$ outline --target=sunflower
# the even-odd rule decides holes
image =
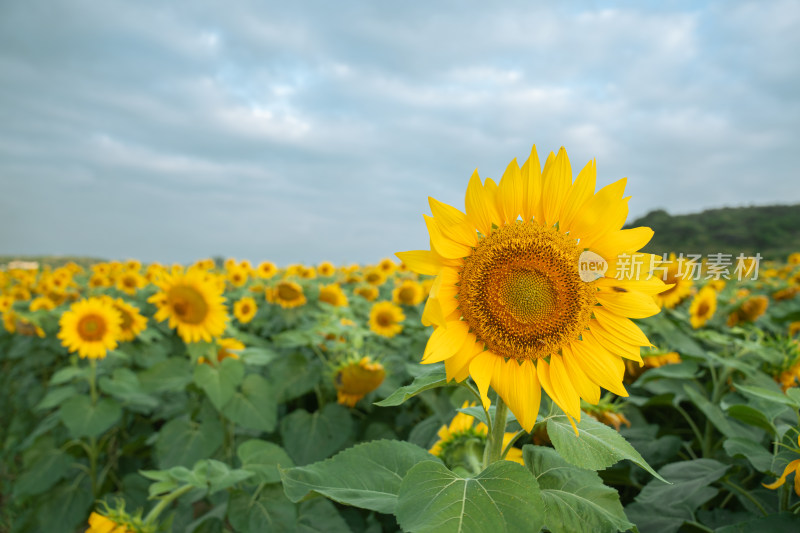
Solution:
[[[117,340],[124,342],[133,341],[147,326],[147,319],[141,314],[139,309],[135,306],[126,302],[122,298],[112,299],[106,296],[104,300],[114,308],[121,315],[120,332]]]
[[[101,359],[105,357],[108,350],[116,349],[121,327],[122,318],[117,310],[101,298],[88,298],[72,304],[69,310],[64,312],[60,319],[60,330],[57,336],[62,341],[62,345],[68,348],[70,352],[77,352],[81,358]]]
[[[379,294],[378,288],[373,286],[368,285],[357,287],[354,291],[354,293],[369,301],[374,301],[378,298]]]
[[[753,322],[764,314],[768,306],[768,297],[761,295],[747,298],[738,308],[729,315],[727,323],[728,327],[733,327],[740,323]]]
[[[197,271],[191,271],[184,274],[166,274],[156,283],[161,291],[150,297],[148,301],[157,305],[158,309],[154,316],[155,320],[162,321],[169,319],[169,327],[176,329],[180,337],[187,343],[203,341],[210,342],[224,332],[228,318],[224,304],[225,300],[217,284],[205,274]]]
[[[239,322],[243,324],[249,323],[254,317],[258,309],[258,307],[255,301],[252,297],[243,297],[234,303],[234,309],[233,311],[234,315]]]
[[[320,277],[329,277],[333,276],[336,272],[335,266],[331,263],[326,261],[319,264],[317,268],[317,271]]]
[[[777,291],[772,294],[772,299],[776,301],[781,301],[793,299],[800,291],[800,287],[796,286],[792,286]]]
[[[348,300],[338,283],[333,283],[325,286],[321,286],[319,292],[319,301],[324,302],[337,307],[344,307],[348,306]]]
[[[800,457],[790,462],[786,467],[780,478],[773,483],[769,484],[763,484],[764,487],[773,490],[782,486],[785,482],[788,475],[793,472],[795,473],[794,486],[795,493],[800,497]],[[798,437],[798,447],[800,447],[800,434]],[[800,453],[800,448],[793,450],[794,451]]]
[[[234,338],[221,338],[217,343],[217,363],[221,363],[225,358],[239,359],[239,355],[234,351],[239,351],[245,349],[245,345],[240,341]],[[206,364],[211,365],[211,363],[202,356],[198,358],[197,364]]]
[[[271,303],[277,304],[286,309],[298,307],[304,305],[307,301],[302,286],[295,282],[285,280],[280,282],[274,287],[266,289],[266,299]]]
[[[387,277],[385,273],[381,270],[377,268],[372,268],[367,271],[364,276],[364,280],[368,283],[372,285],[377,287],[381,285],[386,281]]]
[[[114,519],[96,512],[92,512],[88,521],[89,527],[84,533],[136,533],[136,530],[132,528],[131,524],[118,519]]]
[[[717,293],[711,286],[706,286],[701,289],[695,297],[692,302],[689,309],[690,317],[690,322],[693,328],[696,329],[704,325],[715,313],[717,304]]]
[[[571,419],[580,419],[580,398],[593,405],[599,401],[601,387],[621,396],[628,396],[622,383],[625,367],[621,357],[641,362],[639,348],[651,344],[630,318],[643,318],[660,312],[652,297],[664,289],[663,281],[653,276],[626,276],[618,259],[624,254],[640,264],[649,264],[650,256],[636,253],[654,234],[649,228],[621,229],[628,213],[627,198],[622,198],[626,179],[611,184],[594,194],[596,175],[595,162],[589,162],[574,181],[565,149],[549,156],[542,174],[535,146],[521,170],[515,160],[510,163],[498,185],[489,178],[484,185],[475,171],[467,187],[466,213],[430,198],[433,217],[425,216],[432,249],[397,253],[416,273],[437,276],[422,316],[423,324],[435,326],[421,361],[426,364],[444,361],[448,379],[462,381],[471,375],[477,383],[485,409],[489,407],[488,391],[490,384],[528,432],[532,429],[538,413],[542,387]],[[608,263],[604,273],[579,270],[579,263]],[[588,260],[580,259],[588,251]]]
[[[411,280],[404,280],[402,283],[395,287],[392,294],[392,301],[396,304],[411,306],[415,306],[421,303],[425,297],[425,292],[423,288],[418,282]]]
[[[387,275],[387,276],[393,273],[397,267],[395,261],[390,258],[384,258],[376,267]]]
[[[385,337],[393,337],[403,330],[402,321],[405,320],[405,316],[401,308],[388,301],[383,301],[372,305],[369,322],[370,329],[374,332]]]
[[[234,287],[242,287],[246,283],[248,279],[249,271],[246,267],[242,267],[241,265],[234,265],[228,269],[226,274],[228,282]]]
[[[116,279],[116,288],[132,296],[134,296],[138,290],[146,286],[148,281],[136,271],[130,270],[121,273]]]
[[[660,262],[656,268],[662,273],[663,281],[669,286],[655,296],[656,302],[662,307],[669,309],[674,308],[690,294],[693,285],[693,281],[691,277],[691,269],[688,268],[689,262],[683,258],[676,260],[675,254],[670,254],[669,260]]]
[[[385,378],[386,372],[381,363],[374,361],[369,357],[365,356],[358,360],[347,360],[340,364],[336,370],[334,377],[334,382],[337,392],[337,403],[352,407],[367,394],[378,388]]]
[[[449,426],[442,426],[437,433],[438,439],[429,450],[431,454],[440,458],[451,469],[459,466],[477,473],[482,470],[482,459],[488,436],[488,427],[483,423],[474,424],[475,420],[472,416],[462,412],[458,412],[451,421]],[[522,452],[519,448],[511,447],[504,459],[524,465]],[[503,440],[503,449],[509,444],[514,437],[514,433],[504,433]],[[471,406],[468,402],[464,402],[462,409]]]
[[[29,305],[29,309],[32,313],[38,310],[53,310],[57,305],[53,300],[46,296],[41,296],[32,300]]]

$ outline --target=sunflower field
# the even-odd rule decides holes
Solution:
[[[12,262],[0,271],[0,531],[7,532],[385,532],[705,532],[800,532],[800,252],[779,263],[751,257],[696,257],[674,250],[657,257],[639,252],[654,234],[647,228],[623,229],[628,212],[623,179],[595,192],[596,169],[592,161],[574,177],[564,149],[540,163],[535,148],[522,167],[513,160],[498,181],[473,175],[467,186],[465,212],[430,198],[430,246],[370,265],[299,265],[202,260],[190,265],[142,264],[136,260],[45,266]]]

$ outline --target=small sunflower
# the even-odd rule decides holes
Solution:
[[[772,294],[772,299],[775,301],[781,301],[790,300],[794,298],[800,291],[800,287],[796,286],[792,286],[777,291]]]
[[[60,330],[57,337],[62,340],[62,345],[68,348],[70,352],[77,352],[81,358],[101,359],[105,357],[108,351],[116,348],[120,332],[120,326],[122,318],[117,310],[101,298],[90,298],[73,303],[69,310],[64,312],[60,319]]]
[[[233,265],[232,267],[227,269],[226,277],[228,282],[234,287],[242,287],[246,283],[248,279],[249,273],[248,269],[239,265]]]
[[[357,287],[354,291],[354,293],[368,301],[374,301],[378,298],[379,294],[379,288],[369,285]]]
[[[234,338],[222,338],[217,341],[217,363],[221,363],[225,358],[239,359],[239,355],[235,352],[245,349],[245,345],[240,341]],[[204,363],[210,365],[211,363],[203,357],[199,357],[197,363],[200,364]]]
[[[387,276],[391,275],[395,271],[397,267],[397,263],[390,258],[385,258],[378,264],[377,268],[384,272]]]
[[[320,277],[329,277],[333,276],[336,272],[336,267],[331,263],[326,261],[319,264],[317,268],[317,271]]]
[[[137,307],[126,302],[122,298],[112,299],[109,297],[105,297],[107,303],[108,303],[121,315],[120,332],[118,340],[122,342],[126,342],[133,341],[147,326],[147,318],[142,315]]]
[[[136,533],[135,529],[131,528],[130,524],[126,523],[122,521],[118,521],[96,512],[92,512],[89,518],[89,527],[84,533]]]
[[[405,320],[405,316],[401,308],[388,301],[383,301],[373,305],[371,309],[369,323],[370,329],[374,332],[385,337],[393,337],[402,331],[403,328],[402,321]]]
[[[378,388],[385,378],[386,372],[381,363],[374,361],[369,357],[365,356],[358,360],[353,359],[344,361],[337,367],[334,377],[334,382],[337,392],[337,399],[338,403],[352,407],[366,395]]]
[[[738,308],[729,315],[727,324],[730,328],[740,323],[753,322],[762,316],[765,312],[768,306],[768,297],[761,295],[747,298]]]
[[[203,341],[210,342],[216,337],[222,335],[225,330],[228,319],[224,303],[225,299],[216,283],[205,274],[197,271],[191,271],[184,274],[165,274],[157,283],[160,291],[149,298],[149,302],[156,304],[159,308],[154,317],[157,321],[169,320],[169,327],[177,330],[180,337],[187,343]]]
[[[458,412],[447,426],[442,426],[437,433],[438,439],[429,450],[431,454],[442,459],[447,466],[452,469],[459,466],[477,473],[482,470],[482,462],[484,450],[488,439],[488,427],[482,422],[475,425],[475,419],[466,413]],[[519,448],[511,447],[505,457],[506,460],[524,464],[522,452]],[[504,449],[514,437],[514,433],[504,433],[503,442]],[[467,402],[464,402],[462,409],[472,405]]]
[[[321,286],[319,292],[319,301],[324,302],[337,307],[344,307],[348,306],[348,300],[341,287],[338,283],[333,283],[325,286]]]
[[[425,297],[425,292],[422,286],[418,282],[411,280],[405,280],[393,290],[392,299],[395,304],[410,306],[415,306],[420,304]]]
[[[599,401],[601,387],[623,397],[628,395],[622,383],[625,367],[622,358],[640,361],[640,347],[651,343],[630,318],[644,318],[660,312],[652,297],[665,289],[663,281],[642,271],[641,276],[625,276],[619,258],[624,255],[646,266],[652,256],[637,253],[654,235],[650,228],[622,229],[628,213],[628,199],[624,194],[625,178],[611,184],[595,193],[596,165],[590,161],[573,181],[571,166],[565,148],[547,158],[542,172],[535,146],[522,169],[513,159],[499,183],[473,173],[466,190],[466,213],[430,198],[432,217],[424,216],[430,237],[431,249],[396,253],[415,273],[436,276],[421,321],[435,327],[421,361],[426,364],[444,361],[448,379],[464,380],[470,375],[476,382],[485,408],[489,406],[488,390],[490,385],[509,407],[525,430],[532,431],[539,409],[542,388],[570,418],[580,420],[580,398],[593,405]],[[578,268],[586,251],[606,262],[605,276],[586,278]]]
[[[266,289],[266,299],[271,303],[279,305],[285,309],[295,308],[306,304],[307,300],[304,293],[302,286],[295,282],[284,280],[279,282],[276,286]]]
[[[678,305],[691,293],[693,282],[690,269],[688,267],[689,262],[685,259],[676,259],[675,254],[670,254],[669,260],[659,263],[657,267],[662,273],[664,283],[670,286],[655,296],[656,301],[660,306],[668,309],[672,309]]]
[[[364,273],[364,280],[371,285],[377,287],[381,285],[385,282],[387,278],[386,273],[381,270],[377,268],[373,268]]]
[[[255,301],[252,297],[243,297],[234,303],[234,308],[233,312],[236,319],[243,324],[249,323],[254,317],[258,309],[258,307]]]
[[[701,289],[695,297],[692,302],[689,309],[690,318],[690,322],[693,328],[696,329],[704,325],[715,313],[717,304],[717,293],[711,286],[706,286]]]
[[[53,300],[48,297],[44,296],[40,296],[32,300],[29,305],[29,309],[32,313],[38,310],[47,310],[47,311],[55,309],[56,304]]]
[[[129,295],[134,296],[138,290],[146,286],[148,282],[147,282],[146,278],[139,274],[137,270],[129,270],[121,273],[116,279],[116,288],[119,290],[124,292]]]

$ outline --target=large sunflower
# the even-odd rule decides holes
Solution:
[[[170,274],[166,273],[156,283],[161,290],[148,300],[160,307],[154,316],[157,321],[169,320],[169,327],[176,328],[179,335],[186,343],[203,341],[210,342],[224,332],[228,319],[221,288],[205,273],[194,270],[184,273]]]
[[[100,298],[90,298],[74,303],[60,318],[60,330],[57,337],[62,340],[62,345],[68,348],[70,352],[77,352],[81,358],[101,359],[105,357],[108,351],[116,348],[119,336],[122,319],[118,311],[109,303]]]
[[[118,340],[122,342],[133,341],[147,326],[147,318],[142,315],[137,307],[124,301],[121,297],[115,300],[105,295],[105,301],[109,304],[119,313],[121,318],[120,329]]]
[[[533,428],[538,412],[542,387],[570,418],[580,419],[580,398],[594,405],[599,401],[601,387],[627,397],[622,381],[625,368],[622,358],[640,361],[639,348],[651,344],[630,318],[643,318],[659,312],[652,295],[664,289],[663,281],[642,272],[640,276],[624,274],[622,258],[635,258],[638,264],[649,265],[651,256],[635,253],[651,239],[653,232],[648,228],[621,229],[628,214],[627,198],[623,198],[624,178],[594,193],[597,169],[591,161],[574,180],[565,148],[549,156],[542,173],[535,147],[521,170],[515,160],[510,163],[499,184],[488,178],[484,184],[475,171],[466,190],[466,213],[430,198],[433,217],[425,216],[432,249],[397,253],[414,272],[436,276],[421,320],[435,328],[424,351],[423,364],[444,361],[448,379],[464,380],[470,374],[477,384],[485,408],[489,406],[488,387],[492,386],[528,432]]]

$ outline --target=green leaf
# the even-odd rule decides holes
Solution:
[[[629,460],[640,466],[665,483],[670,483],[652,469],[636,450],[615,430],[588,416],[584,416],[577,426],[580,433],[576,436],[574,431],[566,416],[560,415],[547,420],[547,427],[548,434],[555,448],[565,460],[579,467],[594,470],[604,469],[624,459]]]
[[[797,533],[799,524],[797,515],[787,512],[781,513],[752,519],[737,524],[724,527],[715,530],[715,533],[751,533],[755,531],[762,531],[772,533]]]
[[[193,472],[198,479],[204,481],[204,486],[207,486],[210,494],[227,489],[240,482],[253,476],[253,473],[242,469],[232,469],[222,462],[211,459],[207,459],[198,462],[193,468]]]
[[[602,533],[613,533],[617,531],[624,531],[634,526],[627,519],[616,490],[606,486],[596,472],[575,467],[561,458],[555,450],[544,447],[527,445],[523,447],[524,462],[537,479],[545,505],[545,526],[554,533],[571,533],[579,531]]]
[[[723,476],[731,466],[709,459],[697,459],[695,460],[672,463],[660,469],[659,473],[672,481],[673,485],[665,485],[655,480],[650,481],[635,498],[635,502],[626,507],[627,516],[643,531],[666,532],[676,532],[686,520],[693,520],[693,511],[717,495],[718,489],[708,486]]]
[[[183,390],[192,380],[192,372],[190,362],[184,357],[173,357],[161,362],[160,362],[138,374],[139,380],[145,392],[152,393]]]
[[[699,376],[699,365],[692,361],[686,361],[679,363],[666,365],[659,367],[650,369],[643,373],[634,385],[639,386],[656,379],[685,379],[689,380]]]
[[[791,406],[796,409],[800,408],[800,398],[791,397],[784,393],[777,391],[755,386],[747,386],[739,384],[735,384],[735,387],[739,390],[745,393],[756,397]]]
[[[220,410],[230,401],[236,391],[237,386],[243,382],[245,370],[241,361],[233,358],[225,358],[217,367],[206,364],[199,364],[195,366],[194,375],[194,381],[206,394],[216,408]]]
[[[729,438],[739,437],[748,438],[758,438],[758,435],[750,428],[734,422],[728,419],[720,407],[710,401],[694,387],[686,384],[683,389],[687,394],[690,400],[703,412],[711,423],[724,435]]]
[[[411,384],[401,387],[393,392],[390,396],[383,400],[374,404],[383,407],[397,406],[403,404],[404,402],[422,392],[435,388],[446,386],[447,382],[445,371],[443,365],[436,365],[427,372],[415,378]]]
[[[14,481],[13,492],[15,498],[30,495],[39,494],[49,489],[62,478],[66,476],[73,462],[73,457],[55,447],[39,456],[35,462],[24,470],[20,476]]]
[[[253,481],[260,483],[278,483],[281,477],[277,467],[290,468],[295,465],[284,449],[274,443],[256,439],[251,439],[239,445],[237,449],[237,455],[242,463],[242,468],[255,474]]]
[[[261,347],[249,347],[239,352],[239,357],[245,364],[255,366],[263,366],[268,364],[275,359],[278,358],[278,354],[272,350]]]
[[[249,374],[244,379],[241,386],[241,391],[236,392],[222,410],[223,414],[235,423],[245,428],[266,432],[274,431],[277,423],[277,401],[271,385],[262,376],[255,374]]]
[[[302,409],[295,410],[281,421],[281,427],[280,431],[285,449],[296,464],[301,466],[325,459],[342,448],[351,436],[353,423],[348,410],[343,406],[336,404],[328,404],[321,410],[311,414]]]
[[[42,400],[36,405],[35,410],[47,410],[60,405],[69,398],[77,394],[77,390],[72,384],[60,387],[56,387],[50,390]]]
[[[732,457],[739,455],[743,456],[752,464],[754,468],[760,472],[766,472],[770,470],[773,460],[773,455],[760,444],[749,439],[739,438],[731,438],[724,441],[723,446],[726,452]]]
[[[773,436],[777,436],[777,429],[770,419],[761,411],[753,407],[746,405],[739,404],[731,406],[727,409],[727,415],[747,424],[760,428]]]
[[[72,397],[64,402],[59,411],[62,422],[66,425],[72,436],[76,438],[85,437],[96,437],[102,434],[117,422],[121,416],[122,410],[119,404],[111,399],[101,399],[93,406],[88,396],[81,395]]]
[[[314,389],[321,379],[320,365],[311,363],[300,353],[295,353],[288,356],[277,359],[269,365],[269,378],[276,388],[278,400],[283,403],[301,396]]]
[[[228,506],[227,517],[235,531],[243,533],[260,533],[268,531],[307,533],[351,533],[351,530],[331,502],[322,498],[318,498],[298,504],[290,502],[279,485],[268,485],[254,498],[249,492],[237,491],[232,494]]]
[[[88,367],[73,366],[60,369],[54,373],[50,380],[50,386],[62,384],[80,378],[84,379],[88,376],[90,371]]]
[[[158,434],[155,446],[156,457],[159,468],[164,469],[179,465],[188,467],[194,465],[197,461],[211,456],[223,443],[224,430],[218,419],[209,418],[201,424],[185,419],[176,419],[169,422],[162,427]]]
[[[452,472],[439,462],[425,461],[411,468],[401,483],[396,511],[398,521],[403,530],[422,533],[449,533],[453,532],[494,533],[501,531],[538,531],[544,526],[545,508],[535,477],[524,466],[508,461],[497,461],[474,478],[462,478]]]
[[[104,376],[99,381],[100,389],[108,394],[133,407],[142,412],[149,412],[160,404],[158,400],[146,393],[142,387],[136,374],[128,368],[117,368],[113,373],[111,378]]]
[[[382,440],[357,445],[341,452],[330,459],[302,467],[280,470],[284,489],[289,499],[295,502],[300,501],[313,491],[340,503],[389,514],[394,512],[401,483],[408,470],[421,461],[437,460],[425,450],[407,442]]]
[[[37,531],[45,531],[49,533],[63,532],[68,533],[73,532],[85,521],[93,502],[90,488],[86,482],[77,487],[72,483],[64,483],[49,493],[37,510],[36,516],[38,524]]]

